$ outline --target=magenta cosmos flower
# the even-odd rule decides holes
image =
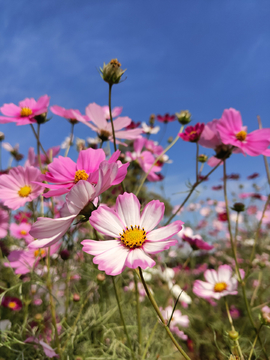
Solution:
[[[256,130],[248,134],[247,131],[247,127],[242,125],[242,120],[240,112],[232,108],[228,109],[225,109],[220,120],[219,121],[216,126],[223,144],[229,144],[236,147],[240,149],[243,154],[247,154],[251,156],[257,156],[263,153],[268,147],[270,143],[270,129],[262,129]]]
[[[103,108],[95,103],[90,103],[86,108],[86,115],[91,122],[87,122],[83,117],[75,113],[74,112],[74,117],[79,121],[90,127],[93,131],[97,132],[101,140],[105,141],[109,140],[113,142],[112,128],[111,124],[107,119],[105,114]],[[128,130],[120,130],[127,127],[133,121],[128,117],[118,117],[113,121],[116,139],[123,139],[132,140],[138,138],[143,131],[143,129],[139,128]],[[118,140],[115,141],[119,144],[126,145]]]
[[[74,185],[70,192],[66,196],[66,201],[60,211],[62,217],[54,219],[42,217],[38,218],[36,223],[32,227],[30,233],[32,236],[38,240],[32,242],[29,246],[30,249],[34,249],[51,246],[60,240],[68,230],[75,218],[80,214],[89,217],[91,213],[91,209],[95,208],[92,203],[100,194],[108,189],[118,174],[118,169],[117,164],[110,164],[107,162],[102,162],[99,168],[98,181],[96,187],[85,181],[80,181]]]
[[[105,159],[106,157],[104,150],[100,149],[95,149],[89,148],[88,150],[80,150],[77,163],[73,162],[70,158],[60,156],[54,159],[52,163],[48,165],[48,172],[41,176],[41,180],[52,183],[50,184],[39,183],[40,186],[51,189],[52,190],[44,194],[44,197],[57,196],[67,193],[72,189],[72,187],[80,181],[86,181],[92,184],[96,184],[98,180],[99,169],[101,162],[117,163],[118,167],[118,172],[116,177],[111,185],[116,185],[122,182],[126,175],[129,163],[123,164],[117,160],[121,153],[118,149],[107,162]]]
[[[174,121],[176,119],[175,115],[169,115],[167,112],[164,116],[158,115],[157,114],[156,119],[160,122],[166,123]]]
[[[205,271],[204,276],[207,282],[202,281],[197,279],[194,284],[193,291],[197,296],[207,299],[210,298],[219,299],[224,296],[231,295],[237,295],[237,287],[238,283],[236,278],[232,276],[232,268],[228,265],[220,265],[217,271],[213,269],[209,269]]]
[[[13,210],[15,210],[22,206],[27,202],[31,201],[38,197],[43,191],[42,187],[34,182],[40,180],[41,171],[33,166],[26,167],[19,166],[14,168],[9,171],[9,174],[5,174],[0,176],[0,198],[6,206]]]
[[[74,113],[78,114],[78,115],[83,117],[86,121],[88,120],[87,117],[83,116],[78,109],[66,109],[57,105],[55,105],[50,107],[50,110],[56,115],[66,118],[70,123],[74,124],[78,122],[78,120],[74,117]]]
[[[123,195],[119,195],[116,201],[115,210],[103,205],[93,212],[89,220],[91,225],[99,232],[107,236],[115,238],[115,240],[98,241],[92,240],[86,240],[82,241],[84,251],[94,256],[93,262],[98,265],[99,270],[103,270],[109,275],[118,275],[127,267],[135,269],[139,266],[144,269],[155,266],[155,261],[147,254],[156,254],[176,244],[178,240],[172,240],[171,237],[175,235],[181,230],[183,221],[176,221],[169,225],[153,230],[163,218],[165,208],[163,203],[157,200],[152,201],[146,205],[141,215],[139,201],[135,195],[131,193],[124,193]]]
[[[183,133],[179,133],[179,137],[181,137],[184,141],[193,142],[198,142],[203,131],[205,126],[204,123],[198,123],[194,126],[188,126]]]
[[[27,244],[28,244],[34,240],[34,239],[29,233],[29,232],[31,228],[31,224],[29,224],[25,222],[22,222],[19,224],[14,223],[10,224],[10,235],[18,239],[24,239]]]
[[[27,98],[19,103],[19,106],[12,103],[8,104],[4,104],[0,109],[5,116],[0,116],[0,123],[4,123],[15,122],[19,125],[24,125],[34,123],[36,123],[35,116],[40,115],[44,113],[47,113],[50,99],[49,95],[45,95],[40,97],[37,101],[32,98]]]
[[[22,306],[22,304],[21,300],[15,297],[5,296],[4,295],[1,305],[10,309],[10,310],[17,311],[21,310]]]
[[[188,236],[187,237],[184,233],[182,236],[183,241],[189,243],[193,250],[211,250],[215,247],[210,245],[207,242],[203,241],[203,240],[200,235]]]

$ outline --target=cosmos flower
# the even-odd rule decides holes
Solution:
[[[198,123],[194,125],[196,126],[188,126],[183,133],[179,133],[179,137],[181,137],[184,141],[193,142],[198,142],[203,131],[205,126],[204,123]]]
[[[165,208],[164,204],[155,199],[146,205],[141,215],[139,201],[135,195],[131,193],[124,193],[123,195],[119,195],[116,201],[115,210],[103,205],[93,212],[89,220],[91,225],[99,232],[107,236],[115,238],[115,240],[98,241],[92,240],[83,240],[83,251],[94,256],[93,262],[98,265],[99,270],[105,271],[107,275],[117,275],[123,272],[126,267],[135,269],[139,266],[143,269],[155,266],[155,261],[147,254],[155,254],[167,249],[177,243],[177,240],[170,239],[181,230],[183,221],[176,221],[167,226],[153,230],[163,218]]]
[[[114,107],[111,112],[112,112],[112,118],[118,117],[122,112],[123,108],[124,107]],[[107,120],[110,120],[110,117],[109,106],[107,105],[103,106],[102,107],[104,114],[104,115]]]
[[[19,106],[12,103],[8,104],[4,104],[0,109],[5,116],[0,116],[0,123],[4,124],[5,123],[14,122],[18,125],[23,125],[35,123],[37,122],[35,117],[44,113],[47,113],[50,99],[49,95],[42,95],[37,101],[32,98],[27,98],[19,103]]]
[[[55,357],[59,358],[59,355],[56,354],[52,347],[42,340],[35,337],[28,337],[25,341],[25,343],[30,343],[32,342],[40,345],[42,348],[46,357],[51,358]]]
[[[147,134],[157,134],[159,132],[160,128],[159,126],[149,126],[144,122],[143,121],[142,126],[143,132]]]
[[[9,174],[5,174],[0,176],[0,197],[4,204],[11,209],[15,210],[22,206],[27,202],[31,201],[38,197],[43,191],[42,187],[39,185],[32,182],[39,181],[41,173],[39,169],[31,166],[27,167],[17,166],[19,167],[13,168],[9,171]]]
[[[113,139],[112,128],[111,123],[107,121],[103,108],[95,103],[90,103],[86,108],[86,115],[89,121],[86,121],[82,116],[77,114],[74,111],[74,117],[79,121],[83,123],[97,133],[101,140],[104,141],[110,140],[111,142],[115,141]],[[122,139],[133,140],[139,137],[143,130],[139,128],[128,130],[120,130],[127,127],[133,121],[128,117],[118,117],[113,121],[116,139]],[[117,143],[122,145],[127,146],[126,144],[116,140]]]
[[[202,280],[197,280],[194,282],[193,291],[197,296],[207,299],[208,298],[220,299],[221,297],[229,295],[237,295],[237,279],[232,276],[232,268],[228,265],[220,265],[217,271],[213,269],[209,269],[205,271],[204,276],[207,282],[201,281]]]
[[[74,113],[78,114],[78,115],[83,117],[86,122],[88,120],[87,117],[83,116],[80,112],[79,110],[70,109],[66,109],[57,105],[53,105],[55,106],[51,106],[50,109],[54,114],[65,118],[72,124],[75,124],[79,121],[74,117]]]
[[[119,150],[112,154],[111,158],[109,160],[105,160],[105,152],[101,149],[95,149],[89,148],[89,149],[80,151],[78,158],[77,163],[73,162],[70,158],[60,156],[54,159],[52,163],[48,165],[48,171],[43,175],[41,175],[41,180],[54,184],[50,184],[38,183],[41,187],[52,189],[44,195],[44,197],[57,196],[68,193],[77,182],[81,181],[86,181],[93,184],[96,184],[98,180],[99,168],[102,162],[115,163],[118,165],[118,172],[116,177],[111,185],[115,185],[122,182],[126,175],[129,163],[123,164],[117,160],[120,154]]]
[[[228,109],[225,109],[220,120],[218,122],[216,126],[223,144],[230,145],[234,146],[240,149],[243,154],[247,154],[251,156],[257,156],[263,153],[268,147],[270,143],[270,129],[259,129],[254,131],[250,133],[247,133],[247,127],[243,125],[241,116],[240,112],[232,108]]]
[[[164,116],[158,115],[157,114],[156,119],[160,122],[162,122],[166,124],[166,123],[171,122],[175,120],[176,120],[176,119],[175,115],[169,115],[167,112]]]
[[[184,327],[188,327],[189,325],[189,319],[187,315],[182,315],[181,311],[177,309],[177,310],[174,311],[173,316],[170,323],[170,330],[183,340],[187,340],[188,339],[187,335],[185,335],[183,331],[180,330],[178,326]],[[164,309],[160,308],[162,314],[164,318],[165,318],[168,322],[170,318],[173,310],[172,306],[168,306]]]
[[[8,308],[13,311],[17,311],[21,310],[22,306],[22,303],[20,299],[15,297],[5,296],[4,296],[2,300],[2,301],[1,305]]]
[[[10,235],[18,239],[24,239],[27,244],[28,244],[34,240],[34,239],[29,233],[29,232],[31,228],[31,224],[29,224],[25,222],[21,222],[19,225],[15,223],[10,224]]]

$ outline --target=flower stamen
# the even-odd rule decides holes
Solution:
[[[8,307],[11,309],[17,308],[15,307],[17,306],[16,302],[12,301],[8,303]]]
[[[120,234],[122,243],[131,249],[142,246],[146,239],[146,233],[144,229],[145,228],[140,229],[140,226],[134,225],[136,226],[130,226],[130,230],[129,228],[124,229],[122,234]]]
[[[24,186],[18,191],[18,195],[21,197],[26,197],[30,195],[32,191],[31,187],[27,185],[25,186]]]
[[[247,132],[243,130],[242,130],[235,135],[238,140],[241,141],[245,141],[245,140],[247,136]]]
[[[227,289],[227,285],[228,286],[225,282],[218,282],[220,283],[216,283],[214,287],[214,291],[217,292],[222,292]]]
[[[20,113],[21,117],[27,117],[31,115],[32,115],[33,111],[28,107],[24,107],[20,109],[22,110],[21,111]]]
[[[89,176],[86,172],[85,170],[78,170],[77,172],[76,170],[74,181],[76,183],[81,180],[87,180]]]

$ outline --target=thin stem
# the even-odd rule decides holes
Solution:
[[[67,157],[68,154],[72,143],[74,131],[74,125],[75,125],[72,121],[71,126],[71,130],[69,143],[65,153],[65,157]]]
[[[260,331],[263,325],[262,323],[260,327],[261,328],[259,328],[256,336],[254,341],[249,355],[248,360],[251,360],[252,358],[252,354],[253,354],[256,343],[259,336]]]
[[[109,84],[109,108],[110,118],[112,129],[113,136],[114,146],[114,151],[117,151],[116,141],[115,134],[114,126],[113,121],[111,109],[111,96],[112,84]]]
[[[52,285],[50,275],[50,247],[48,248],[47,259],[47,269],[48,273],[47,282],[47,287],[49,291],[50,305],[51,308],[52,322],[54,328],[55,334],[55,340],[58,351],[58,353],[61,359],[61,350],[58,333],[56,320],[56,316],[54,299],[52,293]]]
[[[252,316],[249,303],[247,298],[245,286],[245,281],[242,280],[241,275],[239,270],[239,266],[235,249],[233,239],[231,225],[229,211],[227,192],[226,167],[226,160],[224,160],[223,168],[224,170],[224,196],[226,207],[227,216],[228,222],[228,228],[230,237],[231,247],[233,252],[233,256],[235,261],[235,268],[239,283],[240,282],[244,299],[245,306],[247,311],[250,322],[256,334],[258,333],[258,331],[255,325],[255,323]],[[267,355],[260,339],[258,336],[261,347],[267,360],[268,359]]]
[[[135,271],[134,273],[134,278],[136,297],[136,301],[137,319],[138,334],[139,350],[139,355],[141,355],[142,341],[142,334],[141,321],[141,317],[140,304],[139,297],[138,284],[137,275]]]
[[[138,189],[137,190],[135,195],[138,196],[139,192],[140,192],[143,185],[148,176],[155,165],[163,156],[169,149],[173,147],[175,143],[179,140],[179,134],[182,133],[184,126],[182,125],[178,134],[171,144],[169,144],[167,148],[155,159],[154,163],[153,163],[148,171],[144,176],[142,180]]]
[[[143,276],[142,269],[139,267],[138,267],[141,280],[146,292],[149,299],[159,318],[163,324],[167,333],[178,350],[186,360],[191,360],[190,358],[185,352],[182,348],[177,342],[170,330],[165,319],[163,317],[155,300],[153,296],[149,290],[147,285],[145,281]]]
[[[157,327],[159,323],[159,320],[157,320],[148,339],[144,352],[142,356],[142,359],[140,360],[144,360],[147,354],[148,349],[152,340]]]
[[[36,139],[39,143],[39,145],[42,151],[47,158],[49,160],[48,156],[42,145],[39,140],[38,136],[34,128],[33,124],[30,124],[31,127],[33,132]]]
[[[226,297],[224,299],[225,301],[225,305],[227,314],[232,330],[232,331],[236,331],[235,330],[233,323],[233,322],[229,309]],[[236,346],[237,346],[238,354],[239,355],[241,360],[244,359],[243,356],[238,340],[235,340]]]
[[[262,279],[262,271],[260,270],[258,279],[258,283],[253,293],[250,304],[251,308],[254,304],[254,302],[257,296],[258,291],[260,287]]]
[[[199,155],[199,145],[197,141],[196,144],[196,182],[198,182],[199,178],[199,171],[198,169],[199,163],[198,159]]]
[[[135,360],[135,358],[131,343],[127,330],[125,322],[123,315],[119,298],[117,290],[114,276],[111,276],[112,280],[114,289],[115,295],[117,302],[118,307],[120,316],[124,329],[125,334],[127,338],[130,350],[131,350],[132,358]]]
[[[37,154],[39,166],[41,171],[42,171],[42,167],[40,155],[40,125],[38,122],[37,127]]]

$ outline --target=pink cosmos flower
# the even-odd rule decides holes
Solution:
[[[25,274],[29,273],[32,269],[33,268],[37,266],[41,258],[43,258],[47,256],[47,249],[43,249],[37,250],[29,248],[26,250],[15,250],[10,253],[8,257],[8,262],[4,263],[5,266],[8,267],[15,269],[15,274]],[[56,253],[59,249],[61,245],[60,243],[52,246],[51,245],[50,251],[50,255],[52,255]]]
[[[20,166],[11,169],[7,175],[5,174],[0,176],[0,197],[4,204],[11,209],[15,210],[22,206],[27,202],[31,201],[38,197],[43,191],[42,187],[39,185],[34,183],[34,181],[39,181],[41,173],[39,169],[31,166],[26,168]]]
[[[256,172],[252,174],[247,177],[247,179],[250,179],[248,180],[253,179],[254,179],[258,177],[259,177],[259,173],[256,173]]]
[[[247,127],[242,125],[242,120],[240,112],[232,108],[228,109],[225,109],[220,120],[218,122],[217,126],[216,126],[223,144],[231,145],[236,147],[240,149],[243,154],[247,154],[251,156],[257,156],[261,154],[266,150],[270,143],[270,129],[262,129],[256,130],[248,134],[247,131]]]
[[[56,357],[59,358],[59,354],[58,356],[53,349],[53,348],[43,341],[35,337],[29,337],[25,340],[25,344],[26,343],[32,342],[40,345],[41,346],[42,346],[44,352],[47,357],[50,358]]]
[[[111,123],[107,121],[106,117],[104,114],[103,108],[95,103],[90,103],[86,108],[86,115],[92,123],[86,121],[82,116],[77,114],[74,111],[74,117],[79,121],[83,123],[94,131],[96,131],[101,140],[105,141],[109,140],[113,143],[113,139]],[[132,120],[128,117],[118,117],[113,121],[115,133],[115,137],[118,139],[124,139],[131,140],[135,139],[139,137],[143,130],[139,128],[128,130],[120,130],[126,127],[130,124]],[[116,140],[117,143],[122,145],[127,146],[126,144]]]
[[[147,173],[155,161],[155,158],[151,152],[146,150],[142,151],[148,141],[147,139],[143,138],[138,138],[140,139],[135,140],[133,144],[134,150],[136,150],[132,153],[130,152],[126,152],[126,158],[128,161],[132,160],[137,162],[144,172]],[[162,167],[155,165],[151,170],[151,171],[147,177],[148,181],[158,181],[160,180],[158,176],[159,175],[155,173],[162,171]]]
[[[188,327],[189,325],[189,319],[187,315],[182,315],[181,311],[177,309],[177,310],[174,311],[173,316],[170,323],[170,330],[174,333],[180,338],[184,340],[188,339],[187,335],[185,335],[183,331],[180,330],[178,326],[184,327]],[[170,318],[173,310],[172,306],[169,306],[164,309],[160,308],[162,314],[164,318],[165,318],[168,322]]]
[[[243,199],[248,198],[258,199],[261,200],[265,201],[267,200],[267,196],[259,194],[260,193],[241,193],[243,194],[239,194],[239,198]]]
[[[141,122],[137,122],[131,121],[131,122],[126,128],[126,130],[129,130],[138,128],[141,124]]]
[[[55,146],[50,148],[46,151],[46,155],[44,154],[40,154],[40,156],[41,164],[45,165],[50,163],[50,160],[54,158],[60,151],[60,146]],[[38,167],[39,165],[38,156],[36,155],[33,147],[30,147],[28,153],[28,158],[24,166],[34,166]]]
[[[32,213],[30,212],[19,211],[18,213],[14,215],[14,219],[18,222],[20,223],[22,222],[26,222],[30,221],[31,217],[32,217]]]
[[[17,311],[21,310],[22,306],[22,303],[20,299],[15,297],[5,296],[4,296],[2,300],[2,301],[1,305],[8,308],[13,311]]]
[[[167,112],[164,116],[158,115],[157,114],[156,119],[160,122],[162,122],[166,124],[166,123],[171,122],[175,120],[176,120],[176,119],[175,115],[169,115]]]
[[[61,210],[61,218],[53,219],[42,217],[38,218],[36,223],[32,227],[30,233],[34,238],[38,239],[30,244],[29,248],[35,249],[44,247],[48,247],[59,241],[68,230],[75,218],[80,214],[89,217],[91,210],[95,208],[92,203],[100,194],[109,188],[114,180],[118,175],[118,168],[117,164],[110,164],[107,162],[101,162],[98,172],[98,181],[95,187],[91,184],[85,181],[79,181],[66,196],[66,201]]]
[[[237,279],[232,276],[232,268],[228,265],[220,265],[217,271],[213,269],[209,269],[205,271],[204,276],[207,282],[201,281],[202,280],[197,280],[194,282],[193,291],[197,296],[207,299],[210,298],[219,299],[224,296],[231,295],[237,295]]]
[[[184,234],[183,233],[182,238],[183,240],[189,243],[193,250],[211,250],[215,247],[210,245],[204,241],[203,240],[200,235],[187,236]]]
[[[89,220],[91,225],[98,231],[107,236],[115,238],[115,240],[98,241],[92,240],[83,240],[83,251],[94,256],[93,262],[98,265],[99,270],[105,271],[106,274],[115,276],[123,272],[126,267],[135,269],[139,266],[144,269],[155,266],[155,261],[147,254],[156,254],[176,244],[178,240],[172,240],[171,237],[175,235],[181,230],[183,221],[176,221],[167,226],[154,230],[163,217],[165,208],[163,203],[155,199],[146,205],[141,215],[140,212],[140,202],[134,194],[123,193],[123,195],[119,195],[116,201],[115,210],[103,205],[93,212]]]
[[[50,109],[54,114],[65,118],[69,120],[69,122],[74,124],[78,122],[78,121],[75,116],[74,118],[74,113],[75,113],[82,117],[86,121],[88,121],[87,117],[83,116],[78,109],[66,109],[57,105],[53,105],[55,106],[51,106]]]
[[[7,231],[9,226],[9,216],[7,211],[0,209],[0,239],[4,238],[7,235]]]
[[[40,177],[43,181],[54,183],[50,184],[38,183],[41,187],[53,189],[45,194],[43,197],[58,196],[69,192],[75,184],[82,180],[89,182],[88,183],[97,184],[100,165],[104,162],[113,163],[117,163],[118,169],[117,177],[113,181],[112,186],[122,182],[126,175],[129,163],[123,164],[117,160],[121,153],[118,149],[107,162],[105,153],[103,149],[90,149],[80,151],[78,158],[77,163],[73,162],[70,158],[60,156],[54,159],[52,163],[48,165],[48,171]]]
[[[183,133],[179,133],[179,137],[181,137],[184,141],[193,142],[198,142],[203,131],[205,126],[204,123],[198,123],[194,126],[188,126]]]
[[[31,230],[31,225],[25,222],[23,222],[19,224],[19,225],[15,223],[10,224],[10,234],[14,237],[18,239],[24,239],[27,244],[28,244],[34,240],[34,238],[29,234],[30,228]]]
[[[32,98],[27,98],[19,103],[19,106],[12,103],[8,104],[4,104],[0,109],[5,116],[0,116],[0,123],[4,123],[15,122],[19,125],[24,125],[34,123],[36,123],[35,116],[40,115],[44,113],[47,113],[50,99],[49,95],[45,95],[40,97],[37,101]]]
[[[112,110],[112,118],[118,117],[122,112],[123,107],[114,107]],[[105,118],[108,120],[110,120],[110,117],[109,106],[107,105],[103,106],[102,106]]]

